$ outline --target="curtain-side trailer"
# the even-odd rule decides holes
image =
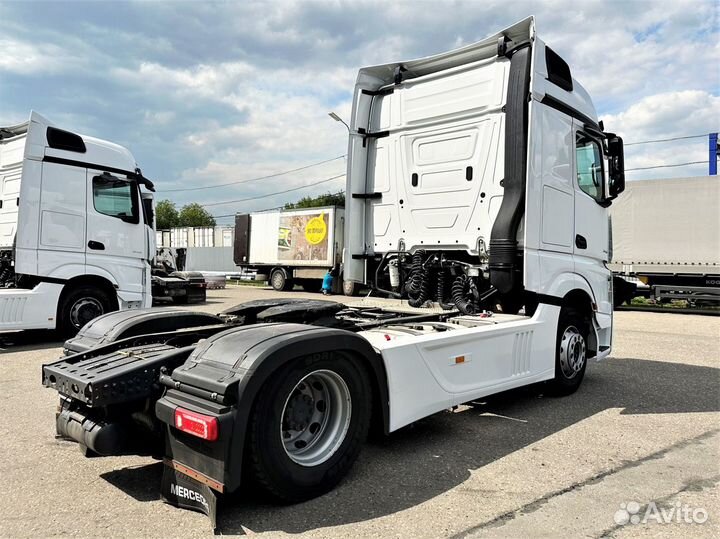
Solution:
[[[115,313],[95,320],[66,345],[66,357],[43,367],[43,383],[61,394],[56,430],[91,452],[108,455],[137,451],[165,458],[162,492],[166,501],[215,515],[215,497],[249,484],[279,501],[296,502],[323,494],[340,482],[357,458],[371,425],[387,434],[440,410],[514,388],[543,382],[547,392],[563,395],[579,389],[589,358],[602,359],[610,353],[612,330],[612,275],[605,265],[608,260],[608,208],[624,187],[622,140],[604,130],[587,93],[572,76],[570,67],[535,34],[534,18],[528,18],[478,43],[427,58],[364,68],[359,72],[353,100],[346,196],[345,277],[411,298],[399,306],[348,306],[328,301],[277,298],[244,303],[216,316],[191,311]],[[443,310],[447,283],[454,304]],[[277,249],[276,220],[268,234]]]
[[[642,291],[659,301],[682,299],[698,304],[720,304],[720,181],[717,176],[643,180],[628,182],[625,194],[611,209],[612,247],[612,259],[609,265],[618,279],[624,280],[615,288],[620,289],[626,280],[638,280],[648,287]],[[616,294],[616,305],[628,300],[635,293],[634,286],[625,286],[628,292],[624,295]]]

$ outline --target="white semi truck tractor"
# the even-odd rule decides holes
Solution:
[[[58,329],[67,334],[74,334],[90,320],[104,313],[119,309],[137,309],[151,306],[151,261],[156,252],[152,213],[152,183],[143,176],[130,152],[119,145],[59,129],[42,116],[33,112],[28,121],[19,125],[0,128],[0,330]]]
[[[477,43],[435,56],[360,69],[354,94],[348,161],[344,265],[345,278],[409,299],[345,305],[328,301],[282,298],[243,303],[216,316],[202,313],[141,311],[112,313],[96,319],[65,344],[65,358],[43,367],[43,383],[61,394],[56,430],[90,453],[112,455],[134,452],[165,458],[162,494],[168,502],[214,515],[216,496],[249,484],[282,502],[297,502],[328,492],[345,476],[355,460],[371,427],[388,434],[438,411],[513,388],[541,383],[558,396],[578,390],[588,362],[608,356],[612,338],[612,276],[608,268],[608,208],[624,187],[622,140],[604,130],[588,95],[562,58],[537,37],[532,17]]]

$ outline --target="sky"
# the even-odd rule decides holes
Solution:
[[[587,88],[607,129],[620,134],[627,143],[704,134],[720,131],[720,2],[699,0],[645,1],[446,1],[162,2],[49,2],[0,0],[0,126],[26,121],[31,110],[37,110],[61,128],[119,143],[131,150],[145,175],[156,182],[158,200],[168,198],[179,205],[200,201],[215,216],[275,207],[299,197],[343,190],[347,129],[327,116],[331,110],[349,121],[353,86],[359,67],[431,55],[477,41],[533,14],[539,36],[570,64],[574,77]],[[627,145],[626,169],[708,160],[707,136],[662,143]],[[628,179],[707,175],[708,163],[628,172]],[[322,161],[326,162],[293,173],[249,181]]]

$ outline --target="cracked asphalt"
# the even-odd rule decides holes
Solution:
[[[575,395],[558,399],[544,397],[540,388],[523,389],[429,417],[384,439],[368,442],[349,477],[330,494],[296,506],[275,506],[259,502],[250,490],[223,501],[219,510],[219,534],[242,534],[272,537],[467,537],[719,537],[720,529],[720,318],[677,314],[617,312],[612,357],[589,366],[584,383]],[[62,345],[50,333],[30,333],[0,338],[0,475],[4,491],[0,505],[0,537],[204,537],[213,535],[205,516],[167,506],[159,498],[161,465],[151,459],[138,457],[84,459],[75,444],[53,439],[56,393],[40,386],[40,366],[59,357]],[[209,303],[191,308],[214,312],[245,300],[278,295],[272,291],[248,287],[209,291]],[[293,297],[318,295],[293,293]]]

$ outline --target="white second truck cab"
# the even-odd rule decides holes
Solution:
[[[90,320],[111,310],[149,307],[152,301],[150,263],[155,252],[151,194],[140,190],[154,190],[151,182],[143,177],[129,151],[119,145],[59,129],[42,116],[33,111],[28,122],[15,126],[0,128],[0,331],[27,329],[60,329],[67,333],[75,333]]]

